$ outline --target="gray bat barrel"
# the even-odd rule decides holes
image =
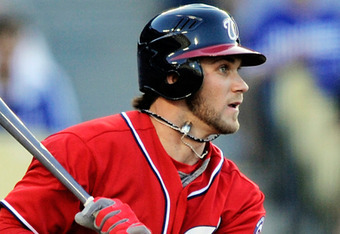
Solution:
[[[37,139],[28,129],[24,124],[13,112],[0,97],[0,125],[6,130],[25,148],[41,163],[70,191],[86,206],[89,202],[93,200],[93,197],[88,194],[84,189],[65,169],[53,156]]]

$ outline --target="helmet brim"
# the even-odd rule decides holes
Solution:
[[[198,57],[205,57],[210,56],[214,57],[219,56],[234,56],[239,57],[242,61],[242,66],[257,66],[262,64],[266,61],[266,57],[262,54],[256,51],[238,45],[232,44],[223,44],[219,45],[215,45],[207,47],[189,51],[173,57],[169,60],[173,61],[181,59],[193,58]]]

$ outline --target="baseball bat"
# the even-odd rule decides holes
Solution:
[[[66,170],[54,157],[43,145],[29,130],[19,118],[7,105],[0,97],[0,125],[8,132],[27,150],[41,163],[70,191],[86,206],[89,202],[93,200],[93,197],[88,194],[84,189]]]

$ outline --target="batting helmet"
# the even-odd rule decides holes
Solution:
[[[207,56],[236,56],[241,58],[242,66],[254,66],[259,65],[265,62],[266,57],[258,52],[245,48],[240,45],[239,32],[235,21],[229,13],[216,7],[204,4],[190,4],[181,7],[169,10],[158,15],[151,20],[142,30],[138,44],[138,61],[139,83],[140,91],[146,93],[150,91],[171,100],[177,100],[185,98],[193,94],[201,87],[203,79],[203,72],[198,57]],[[174,72],[180,78],[174,83],[170,85],[167,81],[167,75]]]

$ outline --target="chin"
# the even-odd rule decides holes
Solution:
[[[236,122],[230,123],[226,123],[219,125],[221,126],[216,126],[216,130],[220,133],[218,134],[231,134],[235,133],[239,130],[240,126],[240,125],[237,120]]]
[[[231,134],[236,133],[239,129],[239,125],[238,127],[232,128],[230,129],[229,134]]]

